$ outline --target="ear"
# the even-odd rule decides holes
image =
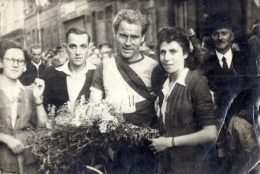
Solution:
[[[25,64],[23,71],[24,73],[27,69],[26,65]]]
[[[0,68],[3,68],[2,60],[0,58]]]
[[[63,43],[62,45],[66,50],[67,46],[66,43]]]
[[[183,58],[186,59],[188,57],[188,53],[184,53]]]
[[[144,42],[145,38],[145,35],[143,35],[141,39],[141,42]]]
[[[234,39],[234,34],[232,30],[231,32],[231,41],[235,40]]]

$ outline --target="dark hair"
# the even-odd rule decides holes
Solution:
[[[119,24],[123,21],[125,21],[131,24],[141,25],[140,26],[142,27],[142,31],[141,32],[143,36],[149,28],[149,27],[151,23],[147,18],[145,15],[141,14],[142,13],[138,10],[136,11],[132,10],[128,10],[124,9],[125,10],[121,10],[115,17],[113,21],[113,30],[115,34],[118,32]]]
[[[32,52],[32,49],[42,49],[41,45],[37,44],[35,44],[30,47],[30,52]]]
[[[158,48],[158,52],[159,54],[160,47],[162,43],[166,41],[167,42],[169,43],[173,41],[179,42],[177,43],[182,47],[183,51],[185,54],[189,54],[190,49],[190,45],[188,37],[184,29],[179,27],[166,27],[168,28],[164,28],[157,34]]]
[[[4,39],[0,39],[0,59],[3,60],[5,54],[8,49],[10,49],[15,48],[20,49],[22,50],[21,46],[14,42],[10,40]]]
[[[103,47],[107,47],[111,49],[112,49],[112,46],[111,45],[107,43],[102,43],[104,44],[100,44],[98,48],[99,48],[100,51]]]
[[[67,43],[69,34],[73,33],[74,34],[81,35],[86,34],[88,37],[88,44],[89,44],[91,39],[90,36],[87,31],[80,27],[73,27],[69,29],[66,33],[66,41]]]

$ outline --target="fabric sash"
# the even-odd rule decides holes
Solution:
[[[135,72],[127,63],[116,56],[115,59],[118,70],[129,86],[136,92],[147,100],[155,100],[155,96],[151,95],[146,86],[140,77]]]

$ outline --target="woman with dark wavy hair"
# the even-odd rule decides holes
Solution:
[[[192,173],[196,174],[201,173],[201,166],[208,151],[211,143],[215,141],[217,137],[216,121],[212,99],[206,78],[198,74],[197,72],[189,70],[188,66],[189,52],[189,41],[186,32],[181,28],[170,28],[165,28],[160,31],[157,36],[158,42],[159,63],[165,73],[167,73],[158,78],[161,82],[159,90],[159,116],[164,128],[164,132],[162,136],[151,140],[150,149],[155,153],[162,153],[159,167],[159,173]]]

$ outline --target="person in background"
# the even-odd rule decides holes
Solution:
[[[118,54],[114,55],[114,58],[109,59],[104,63],[100,63],[96,69],[91,87],[90,100],[94,102],[98,102],[105,98],[112,101],[120,107],[127,122],[131,123],[137,126],[141,126],[145,125],[152,126],[157,118],[154,107],[154,102],[156,97],[152,85],[151,78],[153,70],[157,66],[157,61],[140,53],[140,47],[145,38],[145,34],[150,25],[150,21],[139,11],[129,10],[121,10],[114,19],[113,24],[114,38]],[[114,173],[156,173],[156,158],[148,149],[141,147],[135,147],[127,149],[123,146],[113,150],[117,151],[115,152],[110,149],[109,153],[114,161],[112,168]]]
[[[34,82],[36,78],[44,79],[45,75],[46,68],[42,61],[42,55],[41,57],[42,52],[42,48],[40,45],[36,44],[34,45],[32,45],[30,49],[31,59],[31,61],[26,64],[26,66],[27,70],[24,72],[20,78],[21,83],[26,86],[32,85]]]
[[[214,143],[217,137],[216,118],[214,112],[214,108],[210,91],[206,78],[200,75],[195,71],[189,70],[188,64],[185,62],[189,61],[190,43],[187,35],[182,28],[168,27],[170,28],[164,28],[157,34],[158,44],[159,63],[165,73],[158,78],[159,80],[163,79],[160,84],[160,90],[158,99],[159,109],[159,116],[164,128],[164,132],[162,136],[151,140],[150,149],[155,153],[161,154],[158,173],[192,173],[197,174],[202,173],[202,165],[204,162],[210,147],[210,143]]]
[[[26,68],[26,63],[31,60],[25,57],[22,49],[14,43],[10,41],[1,39],[0,44],[0,61],[1,65],[0,74],[0,173],[7,174],[7,173],[20,174],[37,174],[36,164],[36,160],[31,152],[30,144],[34,142],[31,141],[32,131],[29,130],[34,127],[44,127],[48,117],[43,107],[42,102],[44,87],[44,81],[37,78],[35,80],[35,84],[33,90],[22,85],[18,79]]]
[[[112,53],[112,46],[110,44],[104,43],[100,45],[99,46],[100,53],[99,57],[100,57],[102,62],[107,59],[109,59],[113,56]]]
[[[56,54],[53,58],[53,59],[52,63],[55,68],[62,66],[62,65],[68,60],[67,55],[65,52],[64,48],[60,46],[59,45],[56,49]]]
[[[61,66],[57,68],[50,68],[46,75],[45,82],[46,86],[44,96],[44,105],[46,109],[50,105],[55,105],[57,110],[61,106],[67,102],[69,102],[72,108],[74,107],[76,101],[80,99],[83,95],[86,100],[89,98],[90,92],[89,88],[90,88],[96,66],[87,60],[87,53],[89,48],[90,38],[89,34],[82,28],[78,27],[72,27],[67,31],[66,36],[66,41],[63,45],[67,52],[69,60]]]
[[[215,50],[214,55],[208,58],[208,61],[205,62],[205,75],[208,79],[210,89],[213,93],[215,106],[216,115],[219,121],[218,128],[220,132],[217,142],[217,150],[213,161],[215,161],[217,170],[214,170],[214,172],[221,173],[225,173],[229,171],[231,161],[229,159],[229,152],[226,134],[225,134],[227,126],[224,123],[228,109],[235,96],[239,94],[243,90],[247,76],[254,74],[253,69],[250,62],[251,62],[250,57],[246,56],[241,52],[234,52],[232,49],[232,44],[235,38],[234,32],[239,28],[232,23],[231,17],[227,13],[219,12],[209,16],[208,21],[208,30]]]
[[[145,55],[154,59],[157,60],[157,57],[154,50],[153,51],[153,46],[145,41],[141,43],[140,52]]]

